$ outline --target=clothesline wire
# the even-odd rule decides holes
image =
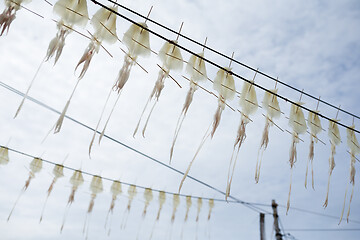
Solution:
[[[105,134],[104,136],[110,140],[143,156],[169,169],[178,173],[182,174],[182,172],[147,155],[111,137]],[[256,207],[260,210],[257,212],[262,212],[268,214],[270,214],[259,207],[272,207],[272,205],[270,204],[252,202],[248,202],[237,199],[230,195],[233,200],[228,202],[235,203],[240,203],[246,206],[251,206]],[[305,209],[295,207],[291,206],[290,209],[301,212],[328,218],[337,219],[340,217],[327,214],[317,212]],[[55,113],[60,114],[60,112],[53,108],[38,100],[31,97],[32,96],[27,96],[27,99]],[[24,93],[0,81],[0,86],[18,95],[23,97]],[[88,129],[94,132],[94,129],[84,124],[73,118],[66,115],[65,117],[71,121]],[[220,193],[224,194],[223,192],[191,176],[189,178],[199,183]],[[360,221],[349,219],[349,222],[358,223],[360,224]],[[286,206],[279,204],[278,206],[282,208],[286,208]],[[71,169],[74,170],[76,169]],[[181,195],[184,196],[186,195]]]
[[[249,83],[258,88],[262,90],[270,93],[280,98],[281,99],[307,111],[317,115],[322,118],[335,123],[345,128],[350,129],[355,132],[360,133],[360,131],[344,124],[334,120],[316,111],[310,109],[298,103],[283,96],[273,92],[266,88],[243,77],[236,73],[228,70],[216,63],[195,53],[187,48],[182,46],[177,43],[170,40],[158,33],[148,28],[146,28],[142,25],[127,17],[117,12],[96,0],[90,0],[94,3],[102,7],[124,19],[142,28],[152,34],[160,38],[165,41],[169,42],[183,50],[202,59],[212,65],[223,70],[244,81]],[[337,107],[337,109],[341,109]]]
[[[183,175],[185,174],[181,171],[154,158],[147,154],[128,145],[104,133],[104,137],[142,156],[150,160],[179,174]],[[259,213],[262,212],[262,213],[271,214],[269,212],[242,200],[241,200],[231,195],[228,197],[236,202],[241,204],[246,207]],[[221,191],[220,189],[216,188],[211,185],[192,176],[188,175],[188,178],[200,184],[221,194],[225,196],[225,192]],[[40,101],[29,96],[26,96],[26,100],[27,99],[47,109],[60,115],[61,112]],[[5,88],[19,95],[23,97],[26,95],[24,93],[0,81],[0,86]],[[69,119],[69,120],[90,130],[94,133],[95,129],[65,114],[65,118]],[[101,134],[98,130],[96,134]]]
[[[339,109],[338,106],[336,106],[330,103],[303,91],[286,83],[275,78],[248,65],[244,63],[230,57],[216,50],[185,35],[168,27],[137,12],[116,2],[111,0],[106,0],[134,14],[142,18],[146,19],[150,22],[170,32],[177,34],[181,37],[204,48],[221,56],[233,62],[251,70],[252,71],[256,72],[261,75],[278,83],[287,87],[304,95],[322,103],[336,109],[338,109],[342,112],[358,119],[360,119],[360,116],[358,116],[354,114],[343,109]],[[96,4],[98,4],[98,1],[94,0],[90,0]]]

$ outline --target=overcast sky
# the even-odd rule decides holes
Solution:
[[[353,113],[359,115],[360,37],[360,2],[355,0],[333,1],[260,1],[209,1],[121,0],[120,3],[144,15],[153,7],[150,18],[177,31],[184,21],[182,33],[202,43],[208,37],[207,45],[229,56],[235,51],[235,59],[293,86]],[[93,132],[65,118],[60,134],[52,134],[42,143],[43,139],[58,119],[58,115],[30,101],[26,101],[18,117],[12,119],[22,98],[1,86],[0,91],[0,144],[57,163],[62,163],[67,155],[66,166],[129,183],[177,193],[182,176],[105,137],[99,146],[96,140],[89,160],[88,148]],[[18,203],[9,222],[5,221],[29,174],[28,169],[31,158],[11,152],[9,165],[0,165],[0,232],[3,239],[75,239],[83,237],[82,231],[91,193],[89,187],[92,177],[84,176],[85,182],[77,192],[62,233],[60,228],[71,187],[69,180],[73,171],[65,170],[65,176],[57,182],[47,204],[43,221],[39,224],[40,213],[46,198],[46,192],[52,180],[52,165],[44,163],[42,171],[32,180],[29,187]],[[145,138],[138,134],[134,139],[132,135],[143,108],[155,83],[161,62],[157,56],[153,54],[146,58],[139,57],[138,61],[148,74],[135,64],[106,130],[106,134],[168,165],[173,132],[190,84],[181,75],[189,76],[183,71],[169,73],[182,85],[181,89],[170,79],[166,79],[163,91],[150,119]],[[289,154],[291,135],[274,127],[270,129],[268,149],[264,153],[259,184],[255,183],[254,176],[258,150],[265,121],[263,109],[259,109],[246,128],[247,137],[240,150],[231,191],[234,197],[252,203],[271,204],[272,198],[284,206],[287,200],[290,179]],[[8,34],[0,37],[0,69],[2,82],[24,93],[44,57],[49,43],[56,34],[56,24],[50,19],[59,19],[52,11],[52,7],[44,1],[33,1],[25,6],[42,15],[43,19],[23,9],[18,12]],[[336,164],[331,181],[328,208],[323,208],[326,192],[330,146],[327,131],[322,131],[318,136],[326,145],[319,142],[315,146],[314,168],[315,174],[315,191],[304,187],[305,173],[310,141],[310,134],[303,134],[298,145],[298,158],[293,173],[291,207],[298,208],[339,217],[349,176],[350,156],[347,152],[345,128],[340,127],[342,142],[337,148]],[[197,200],[193,200],[187,223],[183,225],[186,209],[185,199],[182,197],[170,239],[187,239],[259,239],[259,213],[240,204],[216,202],[210,222],[207,221],[208,202],[204,201],[197,227],[195,220]],[[66,114],[94,129],[107,95],[123,63],[125,46],[118,42],[112,45],[104,43],[104,47],[111,53],[112,58],[102,49],[95,55],[85,76],[81,81]],[[75,67],[89,43],[89,39],[72,32],[67,38],[63,52],[55,67],[52,60],[43,64],[29,95],[57,110],[62,110],[76,82]],[[213,139],[206,142],[190,170],[189,175],[225,192],[228,167],[240,119],[240,113],[225,107],[220,124]],[[359,231],[314,232],[294,231],[286,229],[360,229],[359,186],[355,185],[349,224],[344,221],[338,226],[339,219],[314,215],[291,208],[287,216],[285,207],[278,209],[284,229],[297,239],[358,239]],[[171,167],[185,171],[214,116],[217,106],[217,98],[200,89],[196,92],[176,144]],[[157,191],[143,221],[141,216],[144,205],[143,190],[139,189],[132,205],[125,230],[120,228],[127,202],[127,186],[123,185],[123,192],[116,204],[109,239],[149,239],[159,206]],[[104,227],[106,215],[111,201],[110,182],[104,180],[104,192],[97,196],[90,224],[89,239],[102,239],[108,237]],[[169,239],[171,230],[172,196],[168,195],[152,239]],[[190,195],[223,199],[223,195],[188,178],[184,183],[181,193]],[[281,109],[284,113],[276,122],[282,129],[292,131],[287,122],[291,104],[279,99]],[[294,101],[299,100],[300,94],[278,84],[279,94]],[[224,67],[229,66],[229,60],[205,50],[205,57]],[[255,72],[232,63],[233,71],[247,79],[252,79]],[[120,40],[130,25],[125,19],[117,18],[117,33]],[[275,82],[259,74],[254,81],[265,88],[274,88]],[[150,46],[157,53],[165,42],[150,34]],[[320,103],[319,110],[326,116],[335,118],[337,110]],[[170,39],[176,39],[175,35],[148,22],[148,27]],[[266,215],[266,238],[273,238],[272,215]],[[180,37],[179,44],[200,53],[202,48]],[[303,96],[302,100],[308,108],[315,109],[318,101]],[[352,125],[353,118],[340,112],[338,118],[346,125]],[[218,68],[207,64],[208,77],[214,80]],[[100,8],[89,0],[88,7],[90,17]],[[144,20],[119,8],[120,13],[138,22]],[[75,28],[86,35],[93,30],[89,22],[85,29]],[[114,92],[104,115],[108,113],[117,96]],[[237,96],[228,105],[240,110]],[[236,89],[240,92],[244,81],[235,78]],[[258,102],[262,101],[264,92],[256,87]],[[211,82],[207,81],[201,85],[214,92]],[[328,122],[322,118],[322,127],[327,130]],[[184,61],[191,56],[182,50]],[[263,211],[272,212],[271,208],[264,206]],[[359,119],[355,119],[356,129],[360,124]],[[0,12],[6,6],[1,1]],[[345,211],[346,215],[349,198],[348,194]]]

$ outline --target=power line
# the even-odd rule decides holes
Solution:
[[[345,231],[360,231],[360,229],[343,229],[330,228],[326,229],[286,229],[289,231],[299,231],[308,232],[312,231],[323,232],[328,232]]]
[[[120,4],[116,2],[111,0],[106,0],[134,14],[145,19],[147,19],[147,21],[151,22],[160,27],[163,28],[168,31],[178,35],[189,41],[223,57],[234,62],[234,63],[238,64],[255,72],[266,77],[267,78],[287,87],[304,95],[322,103],[331,107],[337,109],[342,112],[358,119],[360,119],[360,116],[358,116],[352,113],[342,109],[330,103],[303,91],[275,78],[248,65],[244,63],[230,57],[214,49],[199,42],[168,27],[137,12]],[[90,0],[96,4],[102,5],[103,7],[105,6],[95,0]]]
[[[108,135],[104,134],[104,138],[105,137],[114,142],[140,155],[148,159],[169,169],[179,174],[184,175],[183,172],[152,157],[139,150],[136,149]],[[254,211],[258,212],[258,213],[262,212],[263,213],[269,214],[271,213],[259,207],[230,195],[229,198],[233,199],[234,201],[243,205]],[[27,99],[55,113],[60,114],[60,111],[53,108],[40,101],[29,96],[26,96]],[[221,191],[221,190],[214,187],[209,184],[194,177],[188,176],[191,179],[196,182],[225,196],[225,192]],[[0,81],[0,86],[5,88],[19,95],[23,97],[26,95],[24,93]],[[65,114],[65,118],[92,131],[95,131],[95,129]],[[99,135],[100,133],[98,130],[97,132]]]
[[[339,216],[337,216],[321,213],[305,209],[294,207],[289,207],[293,210],[299,211],[301,212],[310,214],[324,217],[335,219],[339,219]],[[354,223],[356,223],[360,224],[360,221],[356,220],[348,220]],[[286,208],[284,209],[288,208],[284,205],[279,204],[278,206],[282,208]]]
[[[335,123],[343,127],[354,131],[355,132],[360,133],[360,130],[354,129],[349,126],[346,125],[336,121],[326,116],[297,103],[283,96],[276,93],[274,93],[264,87],[245,78],[234,72],[228,70],[214,62],[203,57],[177,43],[176,43],[156,32],[148,28],[146,28],[140,24],[129,18],[117,12],[101,3],[96,0],[91,0],[93,3],[98,5],[117,15],[130,22],[138,26],[152,34],[160,38],[165,41],[169,42],[183,50],[202,59],[212,65],[225,71],[242,80],[251,84],[256,87],[261,89],[262,90],[270,93],[276,96],[285,101],[295,105],[307,111],[317,115],[322,118]],[[112,2],[116,4],[115,2],[108,0],[108,1]],[[359,118],[360,120],[360,117],[356,117]],[[337,109],[339,109],[338,106]]]

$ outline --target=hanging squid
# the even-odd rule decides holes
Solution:
[[[144,193],[145,204],[144,207],[142,215],[142,220],[139,226],[138,232],[137,234],[137,238],[135,239],[139,239],[139,234],[141,230],[142,226],[142,224],[145,218],[147,213],[147,209],[150,203],[153,199],[153,195],[152,190],[151,188],[145,188]]]
[[[43,63],[50,60],[53,57],[55,57],[54,64],[55,65],[61,55],[63,49],[65,45],[65,40],[68,34],[70,34],[73,30],[73,26],[76,25],[82,27],[86,25],[89,18],[88,17],[87,3],[86,0],[58,0],[55,4],[53,8],[54,13],[60,16],[60,20],[57,23],[58,33],[57,31],[56,37],[51,40],[49,44],[45,58],[43,59],[36,72],[28,87],[26,92],[15,114],[14,118],[16,118],[20,111],[25,101],[37,75],[41,68]]]
[[[140,118],[134,131],[133,138],[136,134],[142,119],[144,113],[147,108],[148,104],[153,100],[154,102],[143,128],[142,132],[142,136],[145,137],[145,133],[147,125],[150,119],[152,112],[158,101],[162,91],[165,85],[165,79],[168,77],[172,78],[176,82],[173,78],[169,75],[171,70],[182,70],[183,66],[183,59],[179,47],[176,46],[183,24],[181,26],[176,40],[167,42],[163,45],[158,55],[163,64],[159,71],[158,78],[141,114]]]
[[[214,118],[213,122],[209,127],[205,133],[199,146],[193,158],[189,164],[180,183],[179,192],[180,192],[183,184],[190,170],[193,163],[201,149],[203,145],[206,141],[209,136],[213,137],[214,134],[220,122],[222,111],[224,110],[227,100],[232,100],[235,95],[235,84],[234,79],[231,72],[231,61],[228,67],[223,69],[219,69],[216,76],[214,80],[213,88],[219,93],[218,100],[218,107],[216,112]],[[209,132],[212,124],[213,127],[211,132]],[[233,52],[232,58],[234,54]]]
[[[356,171],[355,169],[356,155],[360,153],[360,146],[355,134],[354,130],[356,125],[352,125],[351,127],[347,129],[347,144],[350,150],[350,154],[351,156],[349,174],[350,182],[347,184],[352,184],[352,190],[350,198],[349,203],[347,214],[347,222],[349,221],[350,209],[350,207],[352,200],[354,192],[355,182],[355,175]],[[348,185],[346,188],[343,206],[339,223],[340,224],[342,220],[345,207],[346,197],[348,189]]]
[[[75,170],[73,174],[71,178],[70,177],[70,182],[72,186],[72,188],[67,204],[64,215],[62,224],[60,229],[60,233],[61,233],[64,227],[65,222],[67,217],[67,215],[72,203],[74,202],[75,198],[75,194],[78,189],[84,182],[83,176],[81,170]]]
[[[266,110],[267,114],[265,117],[265,125],[262,136],[259,150],[258,151],[258,152],[255,175],[255,182],[257,183],[259,182],[260,172],[263,154],[267,147],[269,142],[269,131],[270,127],[274,124],[273,118],[279,118],[281,113],[278,100],[276,95],[278,90],[276,89],[271,89],[273,90],[266,91],[264,95],[264,98],[262,103],[262,107]],[[259,159],[259,155],[261,151],[260,161]]]
[[[93,134],[89,147],[89,155],[90,155],[93,143],[99,126],[112,91],[114,90],[117,91],[118,95],[109,115],[102,131],[99,138],[99,143],[100,143],[108,124],[117,103],[121,95],[123,88],[129,79],[131,70],[133,65],[137,64],[146,72],[137,62],[138,56],[145,57],[149,56],[151,52],[149,34],[147,25],[145,20],[145,22],[140,22],[136,24],[132,24],[128,30],[124,34],[122,42],[125,44],[128,49],[124,57],[123,65],[115,81],[114,86],[110,89],[99,119]],[[151,8],[148,14],[148,18],[150,13],[152,8]]]
[[[4,165],[8,164],[9,160],[8,148],[6,147],[1,146],[0,149],[0,165]]]
[[[177,122],[174,135],[172,144],[170,152],[170,164],[172,159],[174,147],[179,133],[183,122],[186,116],[188,110],[193,99],[193,96],[195,92],[198,88],[198,83],[199,81],[203,81],[207,79],[207,75],[206,70],[205,63],[204,59],[202,59],[204,56],[204,48],[202,52],[197,54],[199,56],[193,55],[191,56],[187,64],[186,69],[186,70],[190,76],[190,87],[187,94],[183,108]],[[205,43],[206,45],[206,41],[205,39]]]
[[[127,221],[130,211],[132,202],[137,193],[137,190],[135,185],[130,185],[128,189],[128,202],[126,210],[125,208],[125,213],[124,213],[121,225],[121,229],[124,229],[126,227]]]
[[[307,128],[307,127],[303,112],[300,106],[304,104],[304,103],[300,102],[296,102],[296,105],[294,104],[291,105],[291,108],[289,120],[289,126],[292,127],[293,131],[292,136],[292,144],[290,149],[290,153],[289,160],[291,171],[290,182],[288,198],[287,205],[287,212],[288,212],[290,205],[291,188],[292,182],[292,177],[293,169],[294,165],[297,160],[297,151],[296,147],[298,142],[299,142],[299,134],[302,134],[306,132]]]
[[[230,196],[230,190],[234,173],[238,155],[240,148],[246,137],[246,126],[250,121],[249,115],[255,113],[258,107],[257,97],[256,94],[255,89],[253,85],[256,74],[256,72],[254,78],[251,82],[244,82],[244,83],[240,97],[239,103],[242,109],[241,114],[241,121],[238,130],[237,136],[234,145],[232,154],[228,171],[228,175],[225,200]],[[236,150],[237,147],[236,155],[234,159],[234,154]]]
[[[90,186],[91,194],[91,198],[86,215],[86,216],[83,229],[83,235],[85,232],[85,228],[86,230],[86,240],[88,236],[88,235],[90,220],[91,214],[94,206],[96,195],[102,192],[103,192],[103,187],[102,178],[99,176],[93,176]]]
[[[54,133],[58,133],[61,129],[63,121],[71,100],[80,81],[84,76],[89,66],[93,56],[98,52],[103,41],[112,44],[117,41],[116,28],[116,19],[117,15],[110,11],[104,8],[99,9],[91,19],[91,23],[95,31],[87,48],[83,54],[74,71],[83,63],[83,67],[77,81],[67,102],[55,125]],[[113,7],[111,11],[117,12],[117,7]]]
[[[166,200],[166,193],[164,191],[160,191],[159,194],[158,198],[159,204],[159,208],[157,214],[157,216],[155,220],[154,224],[152,228],[151,234],[149,239],[153,239],[152,238],[157,222],[159,221],[161,212],[164,204]]]
[[[171,220],[171,223],[174,223],[175,219],[175,215],[178,207],[180,203],[180,199],[179,194],[174,194],[173,197],[173,208]]]
[[[42,159],[38,158],[34,158],[31,162],[29,168],[30,168],[29,175],[29,176],[17,199],[16,200],[12,209],[7,219],[7,221],[9,221],[14,210],[20,198],[24,193],[26,191],[30,184],[32,179],[34,178],[37,173],[41,171],[42,167]]]
[[[206,232],[210,240],[210,226],[209,228],[211,216],[214,206],[215,206],[214,199],[209,199],[208,204],[209,209],[208,210],[207,224],[207,228]]]
[[[192,198],[189,194],[187,197],[186,195],[186,211],[184,221],[181,232],[181,239],[183,239],[183,233],[185,225],[188,219],[189,212],[192,205]]]
[[[152,189],[150,188],[146,188],[144,192],[145,205],[144,208],[143,212],[142,217],[145,218],[147,211],[147,209],[149,205],[153,198]]]
[[[8,33],[10,26],[13,21],[16,17],[16,12],[20,9],[21,5],[21,4],[30,2],[32,0],[4,0],[6,8],[5,9],[1,15],[0,13],[0,36],[2,36],[6,30],[6,33]]]
[[[43,218],[44,211],[49,197],[52,191],[54,186],[58,179],[64,176],[63,170],[64,168],[64,166],[59,164],[56,164],[53,169],[53,174],[54,176],[52,181],[47,191],[47,194],[46,199],[44,203],[40,218],[39,222],[41,222]]]
[[[314,188],[314,171],[313,167],[314,151],[314,145],[318,140],[317,135],[321,132],[322,128],[319,116],[320,115],[316,114],[320,112],[316,110],[315,112],[310,112],[309,110],[308,121],[308,125],[310,129],[310,147],[308,161],[306,169],[305,182],[305,189],[307,186],[307,179],[308,173],[309,163],[311,163],[312,184],[312,186],[313,190]]]
[[[201,210],[203,203],[201,196],[199,199],[198,197],[197,204],[197,209],[196,224],[196,239],[198,239],[198,232],[199,218]]]
[[[108,211],[105,223],[105,228],[106,228],[109,215],[111,213],[110,217],[112,217],[114,208],[115,206],[115,201],[117,200],[117,196],[122,193],[122,189],[121,182],[119,181],[113,181],[111,188],[112,198],[112,199],[109,210]],[[110,220],[110,224],[108,232],[108,235],[110,235],[111,230],[112,218]]]
[[[335,165],[335,161],[334,157],[336,153],[336,145],[339,145],[341,141],[340,131],[339,130],[337,122],[340,121],[337,119],[332,119],[332,121],[329,121],[329,123],[328,134],[331,146],[331,151],[329,159],[329,172],[326,197],[324,204],[323,203],[324,208],[326,208],[328,204],[328,200],[329,194],[330,183],[332,172],[336,164]]]

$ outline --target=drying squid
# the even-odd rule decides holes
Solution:
[[[8,148],[6,147],[1,146],[0,149],[0,165],[4,165],[8,164],[9,160]]]
[[[215,205],[214,203],[214,199],[209,199],[209,203],[208,201],[209,205],[208,220],[209,221],[210,220],[212,211]]]
[[[328,204],[328,200],[330,184],[330,180],[331,178],[332,172],[336,164],[335,163],[335,159],[334,157],[336,153],[336,146],[340,144],[341,140],[340,132],[338,126],[337,122],[340,121],[337,119],[332,119],[332,121],[329,121],[329,123],[328,134],[331,146],[331,151],[329,159],[329,172],[326,197],[324,204],[323,203],[324,208],[326,208]]]
[[[71,100],[80,81],[84,76],[89,66],[93,56],[98,53],[102,42],[106,42],[112,44],[117,41],[116,28],[116,19],[117,15],[111,11],[117,12],[117,7],[110,8],[112,11],[102,8],[97,11],[92,18],[90,23],[91,23],[95,31],[88,46],[83,54],[76,67],[75,70],[83,63],[83,67],[75,85],[67,102],[55,125],[54,133],[60,132],[62,125],[63,121]]]
[[[186,211],[184,221],[181,232],[181,240],[183,237],[183,233],[184,227],[188,219],[189,212],[192,205],[192,198],[189,194],[187,197],[186,195]]]
[[[255,182],[257,183],[259,182],[260,172],[263,154],[267,147],[269,142],[269,131],[270,127],[274,124],[273,118],[279,118],[281,113],[278,100],[276,95],[278,90],[276,89],[271,89],[273,90],[266,91],[264,95],[264,98],[262,103],[262,107],[266,110],[267,114],[265,117],[265,125],[262,136],[259,150],[258,151],[258,152],[255,175]],[[259,159],[259,155],[261,151],[260,161]]]
[[[227,100],[232,100],[235,95],[235,84],[234,79],[232,75],[230,65],[231,67],[231,61],[228,67],[223,69],[219,69],[216,76],[214,80],[213,88],[219,93],[218,100],[218,107],[216,112],[214,118],[213,122],[209,127],[205,133],[199,146],[193,158],[189,164],[180,183],[179,189],[179,193],[185,180],[190,170],[193,163],[201,149],[203,145],[206,141],[209,136],[213,137],[214,134],[220,122],[222,111],[224,110]],[[211,132],[209,132],[212,124],[213,127]],[[235,54],[233,53],[232,57]]]
[[[16,200],[12,209],[7,219],[7,221],[9,221],[14,210],[20,198],[30,185],[31,181],[35,176],[37,173],[41,171],[42,167],[42,163],[43,163],[42,159],[38,158],[34,158],[31,162],[29,168],[30,168],[29,175],[29,176],[17,199]]]
[[[137,238],[135,239],[139,239],[139,234],[141,230],[142,226],[142,224],[145,218],[147,213],[147,209],[150,203],[153,199],[153,195],[152,190],[151,188],[145,188],[144,193],[144,194],[145,203],[142,215],[142,220],[139,227],[137,235]]]
[[[44,212],[47,202],[48,199],[54,187],[54,186],[58,179],[64,176],[63,170],[64,168],[64,166],[59,164],[56,164],[53,169],[53,174],[54,176],[52,181],[47,191],[47,194],[41,214],[39,222],[41,222],[43,217]]]
[[[128,189],[128,200],[127,209],[126,207],[125,212],[122,221],[121,227],[123,230],[126,226],[127,221],[130,211],[132,202],[137,193],[137,190],[135,185],[130,185]]]
[[[170,238],[168,239],[171,239],[172,234],[172,230],[175,219],[177,209],[180,204],[180,198],[179,194],[173,194],[173,207],[171,219],[171,225],[170,234]]]
[[[300,106],[304,104],[304,103],[300,102],[296,102],[297,105],[293,104],[292,103],[291,108],[289,120],[289,126],[292,127],[293,131],[292,136],[292,144],[291,144],[289,160],[291,171],[290,182],[288,198],[287,205],[287,212],[288,212],[290,205],[291,188],[292,182],[292,177],[293,169],[294,165],[297,160],[297,151],[296,147],[298,142],[299,142],[299,135],[305,133],[307,129],[307,127],[303,112]]]
[[[178,207],[180,203],[180,199],[179,194],[174,194],[173,197],[173,208],[171,220],[171,223],[174,223],[175,217],[176,212]]]
[[[36,72],[28,87],[26,92],[18,108],[14,118],[16,118],[19,113],[30,90],[33,84],[35,79],[41,68],[43,63],[49,60],[54,57],[54,66],[58,60],[62,53],[63,49],[65,45],[65,40],[68,35],[73,31],[73,26],[76,25],[80,27],[84,27],[87,23],[88,19],[88,15],[87,4],[86,0],[58,0],[55,4],[53,8],[54,13],[61,17],[57,23],[57,27],[58,31],[55,37],[50,41],[45,58],[43,59]]]
[[[159,221],[161,212],[164,204],[166,200],[166,193],[164,191],[160,191],[159,194],[158,198],[159,204],[159,208],[157,214],[157,216],[155,220],[154,224],[152,228],[152,233],[151,231],[150,239],[152,239],[153,233],[155,229],[156,223]]]
[[[139,127],[142,118],[144,113],[147,108],[148,104],[153,100],[154,102],[153,106],[152,106],[146,121],[143,128],[142,133],[143,137],[145,137],[145,132],[153,110],[156,105],[158,101],[162,91],[165,85],[165,79],[171,75],[169,75],[171,70],[182,70],[183,66],[183,59],[179,47],[176,46],[177,42],[182,26],[181,24],[177,39],[169,42],[165,42],[160,51],[158,55],[163,64],[159,71],[158,78],[150,95],[141,114],[140,118],[134,131],[133,136],[134,137]]]
[[[199,56],[193,55],[191,56],[187,64],[186,69],[186,70],[190,76],[190,87],[186,96],[185,102],[183,106],[182,110],[177,122],[174,135],[172,144],[170,152],[170,164],[173,154],[174,147],[180,130],[183,122],[186,116],[188,110],[193,99],[193,96],[195,92],[198,88],[198,83],[199,81],[203,81],[207,79],[207,76],[205,64],[203,57],[204,57],[204,48],[202,52],[197,54]]]
[[[113,106],[102,131],[99,138],[99,144],[102,138],[105,133],[106,128],[114,110],[117,103],[121,95],[123,88],[129,79],[131,70],[133,65],[137,64],[141,67],[137,62],[138,56],[145,57],[149,56],[151,52],[150,44],[150,40],[149,36],[148,27],[145,20],[145,22],[140,22],[136,24],[132,24],[128,30],[125,33],[122,42],[127,46],[128,50],[125,55],[123,64],[115,81],[114,86],[110,89],[99,119],[93,134],[89,147],[89,154],[90,156],[92,145],[94,140],[103,115],[112,91],[113,90],[117,91],[118,95],[116,100]],[[151,8],[148,15],[149,16]],[[147,71],[143,69],[145,72]]]
[[[234,145],[229,167],[228,171],[228,175],[225,200],[226,198],[226,201],[230,194],[230,190],[234,173],[238,155],[240,148],[246,137],[246,127],[250,120],[249,116],[254,113],[255,113],[258,107],[257,97],[256,94],[255,89],[253,85],[256,74],[256,72],[254,78],[251,82],[244,82],[244,83],[240,97],[239,103],[242,109],[241,114],[241,119]],[[234,157],[235,150],[237,155]]]
[[[75,170],[73,174],[71,178],[70,177],[70,182],[72,186],[72,188],[67,204],[64,215],[62,224],[60,229],[60,233],[61,233],[64,227],[65,222],[67,217],[67,215],[72,203],[74,202],[75,198],[75,194],[78,189],[84,182],[83,176],[81,170]]]
[[[30,2],[32,0],[4,0],[6,8],[4,10],[2,14],[0,14],[0,36],[2,36],[6,30],[6,33],[8,33],[10,26],[13,21],[16,17],[16,12],[20,9],[21,5],[21,4]]]
[[[322,128],[319,116],[318,115],[319,111],[316,110],[315,112],[310,112],[309,110],[308,121],[308,125],[310,129],[310,148],[309,152],[308,161],[306,169],[305,182],[305,189],[307,186],[307,177],[308,173],[309,163],[311,163],[312,186],[313,190],[314,188],[314,171],[313,167],[314,151],[314,145],[318,140],[317,135],[321,132]]]
[[[355,182],[355,175],[356,171],[355,169],[356,155],[360,153],[360,146],[355,134],[354,130],[356,125],[352,125],[351,127],[347,129],[347,144],[350,150],[351,159],[350,162],[349,176],[350,180],[349,184],[352,184],[352,190],[351,195],[349,200],[349,204],[347,214],[347,222],[349,221],[350,209],[350,207],[352,200],[354,192]],[[344,202],[342,210],[339,224],[340,224],[342,220],[345,207],[346,195],[347,195],[348,187],[347,185],[345,193]]]
[[[150,188],[146,188],[144,192],[145,205],[144,208],[143,212],[142,217],[145,218],[147,211],[147,209],[149,205],[153,198],[152,189]]]
[[[208,211],[208,215],[207,219],[208,219],[207,223],[208,227],[207,225],[208,231],[207,230],[209,238],[210,240],[210,230],[209,225],[211,217],[212,212],[215,205],[214,200],[215,199],[209,199],[208,203],[209,209]]]
[[[203,203],[202,198],[198,198],[197,203],[197,209],[196,224],[196,239],[198,239],[198,230],[199,218],[201,210]]]
[[[111,216],[113,215],[113,211],[115,206],[115,201],[117,200],[117,196],[122,193],[122,189],[121,182],[119,181],[113,181],[111,188],[112,198],[112,199],[109,210],[108,211],[105,224],[105,229],[106,227],[109,215],[111,213],[110,217]],[[110,235],[111,229],[112,217],[110,220],[110,226],[108,231],[108,235]]]
[[[83,235],[85,232],[85,228],[86,230],[86,240],[88,236],[88,235],[90,220],[91,214],[94,206],[96,195],[102,192],[103,192],[103,187],[102,178],[99,176],[93,176],[90,186],[91,194],[91,198],[86,215],[86,216],[83,229]]]

